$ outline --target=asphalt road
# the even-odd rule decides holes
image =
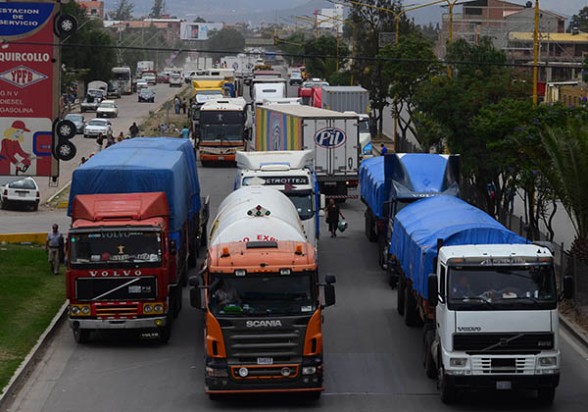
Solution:
[[[353,411],[420,411],[424,410],[495,411],[536,410],[538,406],[533,393],[486,393],[465,395],[459,405],[448,407],[441,403],[434,382],[426,378],[421,363],[421,330],[407,328],[395,310],[396,294],[387,284],[384,274],[377,266],[375,245],[368,242],[363,233],[363,204],[353,199],[342,206],[350,228],[335,239],[323,236],[320,242],[320,263],[321,277],[331,273],[337,276],[337,304],[325,311],[325,336],[326,390],[320,402],[313,403],[287,396],[239,398],[218,402],[211,402],[204,393],[203,370],[202,314],[188,305],[188,289],[184,290],[184,307],[177,321],[169,345],[138,340],[132,336],[103,335],[86,345],[76,345],[67,324],[61,327],[43,358],[12,405],[8,406],[11,412],[116,411],[198,411],[219,410],[282,411],[296,410]],[[552,411],[582,411],[588,403],[588,394],[585,390],[588,383],[588,354],[562,333],[562,381]],[[235,168],[200,168],[199,175],[203,193],[211,196],[213,213],[223,197],[231,191]]]

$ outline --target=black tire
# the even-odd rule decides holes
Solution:
[[[366,237],[367,237],[370,242],[374,242],[377,240],[377,236],[374,230],[374,221],[373,217],[369,211],[370,210],[366,210],[364,214],[365,230]]]
[[[308,401],[315,402],[320,400],[322,392],[320,391],[311,391],[313,392],[308,392],[305,397]]]
[[[417,325],[418,321],[418,314],[416,306],[416,300],[413,295],[412,291],[409,287],[405,286],[404,289],[404,317],[405,325],[412,327]]]
[[[57,137],[63,140],[68,140],[74,137],[77,133],[77,129],[74,123],[68,120],[63,120],[56,123],[55,132]]]
[[[78,25],[77,20],[72,16],[65,14],[59,14],[55,19],[54,26],[54,30],[58,37],[62,38],[73,34],[77,31]]]
[[[382,234],[378,234],[380,235],[377,235],[378,246],[379,256],[379,263],[380,267],[384,270],[387,268],[387,264],[388,248],[386,242],[385,236]]]
[[[432,356],[431,349],[435,336],[434,326],[427,323],[424,327],[423,336],[423,364],[425,371],[426,376],[430,379],[435,379],[437,376],[437,370]]]
[[[68,141],[63,141],[57,144],[56,153],[58,159],[63,161],[67,161],[72,160],[75,156],[77,152],[76,146]]]
[[[36,203],[32,206],[32,210],[34,211],[38,211],[38,207],[40,206]]]
[[[165,326],[158,329],[159,337],[160,342],[164,344],[168,343],[171,336],[172,329],[173,323],[173,315],[170,313],[168,313]]]
[[[539,401],[542,406],[549,406],[553,404],[555,395],[555,387],[546,387],[542,388],[539,388],[537,392],[538,398]]]
[[[449,405],[453,404],[457,401],[457,397],[458,393],[456,388],[447,381],[446,376],[444,372],[444,369],[440,361],[440,366],[438,369],[438,386],[440,391],[441,399],[443,403]]]
[[[178,317],[180,312],[181,312],[182,306],[182,288],[180,287],[174,287],[172,291],[170,291],[172,297],[171,308],[173,315],[174,319]]]
[[[209,393],[208,396],[211,401],[217,401],[221,400],[221,395],[214,393]]]
[[[87,329],[75,328],[73,330],[73,334],[75,342],[79,344],[84,344],[88,342],[89,342],[90,338],[91,330]]]
[[[405,284],[402,278],[398,280],[397,295],[397,311],[402,317],[404,314],[404,294]]]

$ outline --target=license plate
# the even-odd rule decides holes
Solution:
[[[18,192],[18,196],[21,197],[25,197],[26,195],[26,193],[22,192]]]
[[[512,388],[512,383],[509,381],[497,381],[496,384],[496,389],[499,390],[511,390]]]
[[[225,159],[224,156],[220,156],[219,155],[218,160],[224,160]]]
[[[272,365],[273,363],[273,358],[257,358],[257,364],[260,365]]]

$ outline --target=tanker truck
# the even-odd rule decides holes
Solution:
[[[191,305],[205,311],[205,389],[211,399],[216,399],[222,395],[240,393],[301,392],[318,399],[323,389],[323,357],[322,310],[335,303],[334,276],[327,276],[323,285],[319,283],[318,267],[313,245],[307,242],[296,210],[288,198],[281,192],[267,187],[252,186],[241,188],[229,194],[221,204],[210,229],[207,258],[200,277],[191,277]]]
[[[74,171],[71,186],[68,213],[72,220],[68,238],[68,265],[66,273],[66,294],[69,301],[69,322],[78,343],[87,342],[95,330],[135,329],[145,337],[158,337],[166,343],[170,337],[173,319],[178,315],[182,304],[182,286],[186,283],[188,267],[196,264],[200,234],[206,223],[200,220],[202,207],[194,156],[189,142],[171,138],[153,138],[153,144],[161,144],[165,149],[127,147],[121,143],[100,152]]]
[[[552,404],[560,375],[559,323],[553,256],[547,248],[534,244],[508,230],[484,212],[458,198],[450,196],[439,196],[420,200],[407,206],[396,214],[390,247],[395,269],[400,277],[397,292],[398,311],[408,326],[423,324],[424,357],[423,362],[428,377],[437,378],[443,403],[454,403],[458,398],[459,391],[473,389],[508,390],[515,389],[536,390],[540,401],[546,404]],[[564,296],[571,297],[571,278],[564,280]]]
[[[297,211],[305,232],[308,241],[318,248],[319,231],[320,227],[319,215],[325,206],[325,197],[319,193],[318,184],[314,170],[314,159],[312,150],[302,150],[300,151],[281,151],[237,152],[236,156],[238,172],[235,181],[235,189],[246,186],[261,185],[281,191],[290,199]]]
[[[378,243],[378,257],[380,266],[386,270],[388,266],[388,249],[395,214],[411,203],[423,198],[444,195],[459,196],[459,155],[447,155],[423,153],[397,153],[362,160],[359,171],[360,185],[360,197],[366,208],[364,215],[365,221],[365,234],[369,241]],[[389,280],[392,286],[396,285],[397,279],[396,274],[392,271],[388,271]]]

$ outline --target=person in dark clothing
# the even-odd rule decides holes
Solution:
[[[139,129],[135,122],[132,122],[134,123],[130,126],[129,130],[131,138],[132,138],[136,137],[139,133]]]
[[[330,198],[327,207],[326,218],[326,222],[328,223],[330,234],[331,232],[331,237],[336,237],[336,233],[339,221],[339,216],[344,219],[344,217],[341,212],[339,207],[333,198]]]

